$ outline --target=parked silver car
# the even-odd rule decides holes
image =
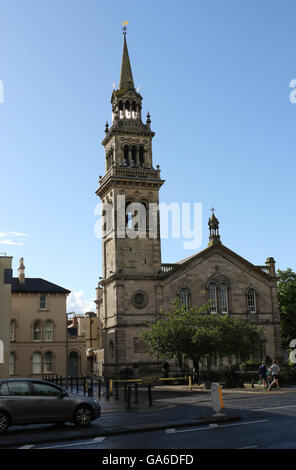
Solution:
[[[24,379],[0,379],[0,433],[5,431],[9,426],[48,423],[62,423],[68,421],[73,422],[79,426],[85,426],[89,425],[91,421],[100,417],[101,409],[100,403],[98,399],[72,394],[67,392],[60,387],[49,382],[40,380],[23,378]]]

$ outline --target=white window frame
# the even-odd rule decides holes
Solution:
[[[39,300],[39,304],[40,310],[47,310],[47,298],[46,294],[40,294]],[[41,298],[44,297],[44,299]]]
[[[247,294],[248,314],[249,313],[255,313],[257,312],[256,297],[256,292],[254,288],[249,288]],[[251,292],[252,294],[252,299],[250,296]]]
[[[45,321],[44,330],[44,341],[45,341],[49,342],[54,340],[54,324],[52,320],[47,320]],[[47,325],[51,324],[51,329],[47,329]],[[47,337],[50,332],[50,338]]]
[[[9,374],[10,376],[14,376],[15,374],[15,352],[11,352],[10,354],[9,365]]]
[[[221,313],[223,314],[227,314],[228,312],[228,288],[226,283],[224,282],[223,281],[220,285],[220,303]]]
[[[32,360],[32,373],[35,375],[39,374],[39,376],[42,372],[42,356],[40,352],[37,351],[33,353]],[[36,361],[36,357],[41,360]]]
[[[212,301],[210,307],[210,313],[217,313],[217,286],[215,282],[210,282],[208,285],[208,300],[211,301]]]
[[[44,356],[44,373],[52,373],[53,371],[53,353],[51,351],[47,351]],[[51,361],[47,360],[47,355],[51,354]],[[50,367],[47,366],[50,365]]]
[[[35,320],[33,324],[33,341],[39,342],[42,341],[42,324],[41,320]],[[35,332],[37,332],[40,331],[40,338],[38,339],[35,338]],[[37,323],[40,324],[40,330],[37,330],[35,326]]]

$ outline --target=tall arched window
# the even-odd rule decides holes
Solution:
[[[10,325],[10,341],[13,342],[15,341],[15,320],[11,320]]]
[[[34,322],[33,329],[33,340],[36,341],[41,341],[42,337],[42,324],[40,320],[38,320]]]
[[[41,374],[41,367],[42,359],[41,354],[40,352],[36,352],[33,354],[32,363],[32,370],[33,374]]]
[[[139,162],[141,167],[143,167],[145,162],[144,161],[144,148],[145,147],[141,146],[139,148]]]
[[[216,284],[213,282],[211,282],[208,286],[208,299],[210,302],[210,313],[217,313],[217,299],[216,288]]]
[[[251,313],[256,313],[256,292],[254,288],[250,288],[248,291],[247,297],[248,303],[248,312]]]
[[[180,301],[181,305],[185,306],[187,309],[188,305],[188,292],[186,288],[181,288],[179,292]]]
[[[45,323],[44,334],[44,340],[47,341],[53,341],[53,322],[51,320],[47,320]]]
[[[52,373],[53,371],[53,353],[49,351],[45,353],[44,362],[44,373]]]
[[[220,301],[221,313],[228,313],[228,291],[226,283],[221,283],[220,288]]]
[[[15,375],[15,353],[13,352],[10,353],[9,368],[9,375]]]

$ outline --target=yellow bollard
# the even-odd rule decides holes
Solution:
[[[109,382],[109,387],[110,395],[112,395],[113,381],[111,378]]]
[[[192,379],[190,375],[189,377],[189,389],[191,392],[192,388]]]

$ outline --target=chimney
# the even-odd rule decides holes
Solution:
[[[275,261],[273,257],[268,257],[270,258],[267,258],[265,263],[269,269],[269,274],[272,276],[276,276],[275,267]]]
[[[23,263],[23,258],[20,258],[19,263],[18,274],[18,278],[20,283],[23,284],[25,283],[25,267]]]

